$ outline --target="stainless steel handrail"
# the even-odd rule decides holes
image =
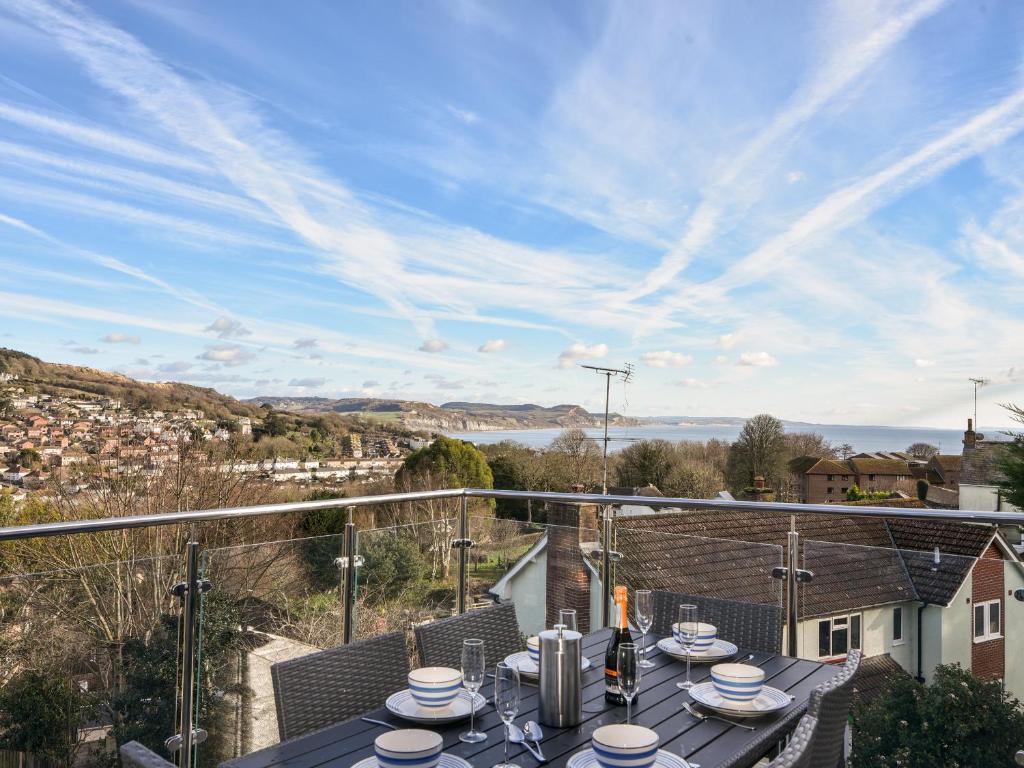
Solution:
[[[366,506],[449,498],[527,499],[567,504],[631,505],[655,508],[676,507],[693,509],[761,511],[776,514],[815,514],[881,518],[1024,525],[1024,513],[969,510],[922,509],[876,506],[852,506],[837,504],[807,504],[787,502],[763,502],[717,499],[693,499],[678,497],[658,497],[486,489],[458,488],[309,501],[141,515],[5,527],[0,528],[0,542],[13,540],[220,520],[319,510],[328,508]]]

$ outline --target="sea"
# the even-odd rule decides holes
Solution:
[[[786,424],[786,432],[816,432],[835,446],[847,443],[853,446],[855,452],[893,451],[904,450],[914,442],[925,442],[937,446],[941,453],[960,454],[962,449],[963,430],[917,427],[903,427],[813,424]],[[610,451],[618,450],[637,440],[662,439],[672,442],[687,441],[706,441],[713,438],[728,441],[736,440],[743,424],[698,423],[694,424],[653,424],[638,426],[609,428]],[[454,432],[447,435],[480,445],[491,444],[506,440],[514,441],[536,448],[544,448],[562,431],[556,428],[546,429]],[[1000,429],[982,429],[987,439],[1007,439]],[[587,428],[588,436],[600,438],[603,431],[599,428]]]

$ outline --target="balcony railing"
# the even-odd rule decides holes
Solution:
[[[103,637],[108,654],[82,659],[67,673],[103,704],[91,720],[96,728],[120,728],[131,738],[154,740],[138,723],[174,721],[174,730],[160,736],[183,768],[243,754],[277,740],[269,663],[471,609],[480,602],[498,599],[515,603],[524,634],[550,626],[553,610],[577,607],[584,631],[608,625],[611,587],[615,584],[777,607],[783,618],[785,653],[817,659],[841,658],[850,647],[864,647],[868,656],[888,654],[893,663],[924,680],[938,663],[975,660],[982,674],[1024,687],[1024,669],[1008,669],[1012,654],[1004,652],[1003,668],[976,649],[1024,629],[1024,583],[1012,554],[987,551],[1004,541],[954,541],[928,526],[945,522],[1024,527],[1022,513],[859,506],[821,505],[473,489],[450,489],[245,507],[47,523],[0,528],[0,548],[33,539],[50,539],[35,561],[43,564],[36,573],[0,576],[2,650],[17,671],[22,651],[40,661],[39,637],[59,632],[72,644],[75,632]],[[225,543],[224,528],[262,517],[348,508],[348,520],[341,534],[241,544]],[[132,529],[150,529],[174,555],[91,563],[88,550],[72,546],[75,537],[106,536],[114,553],[118,536]],[[415,523],[357,528],[353,511],[367,506],[401,511],[414,504],[430,513]],[[543,525],[494,517],[487,500],[538,501],[552,511]],[[157,684],[161,664],[176,668],[172,691]],[[943,614],[955,600],[968,600],[967,619]],[[222,525],[214,546],[203,540],[204,525]],[[920,641],[930,633],[944,641],[927,647]],[[199,747],[208,737],[215,747],[207,758]],[[953,636],[957,622],[964,622],[965,637]]]

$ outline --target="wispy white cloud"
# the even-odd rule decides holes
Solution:
[[[422,343],[419,349],[424,352],[435,354],[448,349],[448,344],[440,339],[428,339]]]
[[[767,367],[776,366],[779,362],[770,354],[763,351],[756,352],[745,352],[740,354],[736,364],[740,366],[757,367]]]
[[[563,368],[571,368],[577,361],[586,359],[597,358],[604,358],[608,353],[609,349],[607,345],[603,343],[588,345],[580,342],[576,342],[561,352],[558,361],[558,367]]]
[[[292,387],[311,388],[319,388],[324,386],[327,382],[327,378],[317,377],[309,377],[307,378],[294,378],[289,381],[288,386]]]
[[[642,353],[641,358],[642,362],[651,367],[661,368],[670,367],[681,367],[689,364],[693,362],[693,356],[682,353],[665,350]]]
[[[237,366],[249,363],[257,357],[252,349],[235,344],[209,345],[196,359],[217,363],[227,366]]]
[[[141,340],[139,336],[131,334],[127,334],[122,332],[113,332],[106,335],[101,339],[104,343],[113,344],[127,344],[138,345]]]
[[[478,352],[485,353],[496,353],[504,351],[508,345],[504,339],[492,339],[486,341],[478,348]]]
[[[203,330],[214,334],[223,339],[236,338],[241,337],[250,336],[252,332],[242,324],[239,320],[225,316],[220,316]]]
[[[935,360],[931,359],[923,358],[915,358],[913,362],[915,367],[920,368],[927,368],[935,366]]]

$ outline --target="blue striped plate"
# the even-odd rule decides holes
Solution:
[[[471,764],[463,758],[446,753],[442,753],[438,764],[438,768],[472,768]],[[351,768],[378,768],[378,762],[376,756],[371,756],[360,761],[354,764]]]
[[[505,658],[504,662],[510,666],[515,667],[519,672],[521,676],[529,678],[537,678],[539,674],[539,668],[536,662],[529,658],[528,652],[525,651],[512,654]],[[581,662],[581,671],[585,671],[591,667],[591,661],[584,655]]]
[[[445,707],[437,708],[424,708],[417,703],[408,688],[391,695],[387,700],[385,705],[388,710],[396,715],[412,722],[432,724],[452,723],[469,718],[471,713],[470,694],[464,690],[460,692],[452,703]],[[479,693],[475,697],[475,711],[478,715],[486,704],[486,700]]]
[[[566,768],[600,768],[599,762],[592,748],[586,748],[572,755],[567,762]],[[655,760],[654,768],[691,768],[691,764],[680,756],[664,750],[659,750]]]
[[[759,695],[753,701],[744,703],[730,702],[723,698],[717,691],[712,682],[704,682],[696,685],[689,689],[689,695],[697,703],[717,713],[737,717],[755,717],[779,711],[787,707],[792,701],[789,695],[778,689],[765,685]]]
[[[694,652],[689,656],[692,664],[718,662],[733,656],[738,652],[737,645],[719,638],[714,641],[712,648],[700,653]],[[657,647],[665,653],[679,660],[686,661],[686,650],[670,637],[661,639],[657,643]]]

